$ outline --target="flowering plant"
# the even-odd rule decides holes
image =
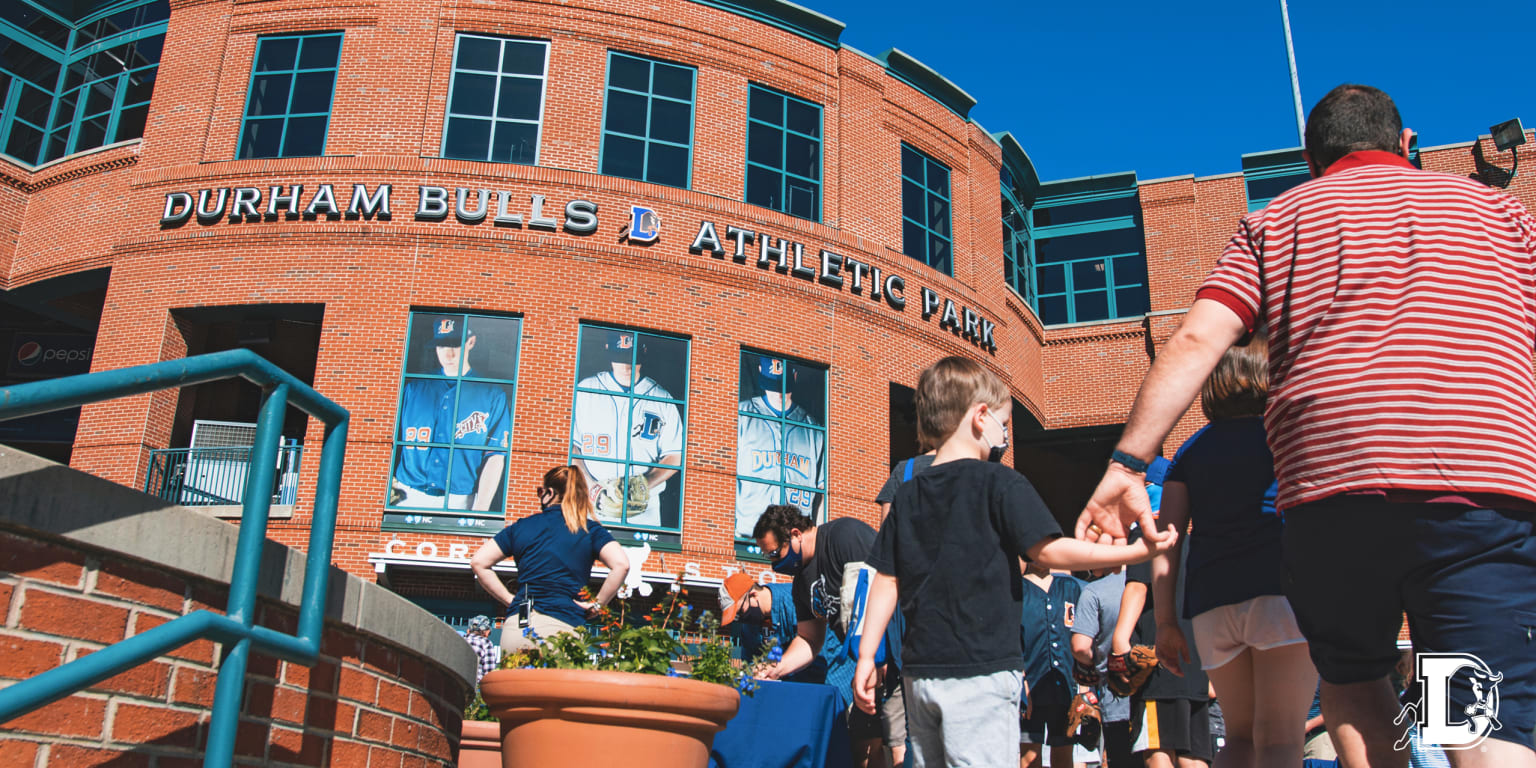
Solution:
[[[750,666],[732,658],[730,638],[721,633],[718,618],[708,610],[695,615],[680,575],[676,583],[649,612],[631,608],[627,601],[618,601],[618,608],[601,608],[595,619],[573,631],[542,639],[530,628],[523,630],[540,644],[525,651],[503,654],[500,669],[539,668],[611,670],[681,677],[731,686],[750,696],[756,688]],[[582,599],[590,601],[593,597],[584,590]],[[518,631],[512,625],[502,631]]]

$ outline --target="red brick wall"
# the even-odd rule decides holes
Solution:
[[[454,675],[408,651],[336,624],[327,624],[318,664],[306,667],[258,655],[251,656],[236,746],[237,765],[360,766],[453,766],[466,687]],[[95,551],[0,531],[0,680],[25,679],[198,609],[222,610],[226,596],[222,587],[199,579],[175,577],[148,565],[107,556]],[[202,765],[220,647],[209,641],[198,641],[0,726],[0,764],[10,768],[82,768],[99,765],[166,768]],[[259,623],[283,632],[296,631],[296,614],[263,601]]]

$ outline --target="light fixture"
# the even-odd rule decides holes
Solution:
[[[1509,151],[1527,142],[1523,127],[1519,118],[1515,118],[1490,127],[1490,131],[1495,146],[1498,151]]]

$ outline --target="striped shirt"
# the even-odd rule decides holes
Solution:
[[[1536,506],[1536,394],[1531,357],[1536,346],[1536,221],[1510,196],[1466,178],[1417,170],[1399,155],[1368,150],[1345,156],[1320,177],[1282,194],[1263,209],[1247,216],[1197,295],[1232,308],[1250,330],[1260,323],[1269,325],[1270,387],[1266,424],[1279,482],[1278,508],[1286,509],[1342,493],[1379,493],[1400,501],[1457,500],[1484,506]]]

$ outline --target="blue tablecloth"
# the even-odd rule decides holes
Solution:
[[[849,768],[851,757],[844,714],[838,711],[835,689],[828,685],[762,681],[754,696],[742,696],[739,712],[715,738],[710,759],[710,768]]]

